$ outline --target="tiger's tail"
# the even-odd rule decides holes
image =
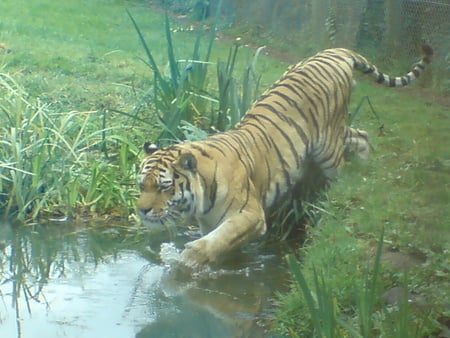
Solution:
[[[377,68],[373,65],[367,62],[365,58],[361,57],[356,59],[354,64],[354,68],[363,72],[363,73],[370,74],[375,78],[376,82],[384,85],[390,87],[401,87],[409,85],[413,81],[418,78],[425,68],[431,61],[432,56],[433,52],[432,48],[428,45],[423,45],[422,48],[424,53],[424,57],[413,68],[410,72],[403,76],[397,77],[392,77],[386,74],[379,72]]]

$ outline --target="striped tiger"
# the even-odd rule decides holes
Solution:
[[[141,163],[138,178],[141,193],[137,202],[137,212],[144,224],[154,228],[165,227],[181,219],[189,219],[199,224],[202,237],[187,243],[180,256],[182,263],[192,268],[220,261],[226,254],[266,232],[266,214],[271,207],[291,190],[304,177],[306,161],[313,161],[321,170],[327,179],[335,178],[343,162],[344,148],[354,150],[361,158],[367,158],[369,151],[368,137],[365,131],[352,128],[346,124],[350,96],[353,83],[353,69],[372,75],[378,83],[391,87],[406,86],[419,76],[431,60],[432,50],[429,46],[424,46],[424,57],[409,73],[400,77],[391,77],[380,72],[362,56],[351,50],[339,48],[325,50],[290,67],[249,109],[238,124],[226,132],[215,134],[199,141],[181,143],[158,149],[154,144],[148,142],[143,146],[146,156]]]

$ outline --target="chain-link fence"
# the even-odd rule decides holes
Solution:
[[[294,45],[300,58],[321,49],[335,46],[353,48],[375,62],[382,62],[381,66],[394,68],[400,65],[409,65],[417,59],[421,52],[420,46],[425,42],[429,43],[436,52],[426,85],[444,94],[450,94],[450,0],[302,0],[261,0],[253,1],[227,0],[222,2],[222,17],[236,25],[245,27],[257,35],[267,37],[273,41],[281,41],[285,44]],[[210,12],[214,12],[220,0],[211,0],[208,4]],[[203,0],[196,3],[207,3]]]

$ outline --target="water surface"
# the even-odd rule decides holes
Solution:
[[[160,244],[166,240],[147,233],[142,229],[127,225],[87,226],[64,224],[53,224],[24,227],[14,227],[8,224],[0,224],[0,337],[190,337],[267,337],[266,327],[272,316],[274,292],[286,286],[287,278],[280,244],[260,246],[255,244],[248,247],[221,268],[194,275],[187,275],[177,271],[160,259]],[[181,248],[187,237],[179,235],[169,249]]]

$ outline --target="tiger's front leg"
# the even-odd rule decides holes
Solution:
[[[196,268],[222,260],[226,254],[232,251],[255,238],[264,234],[266,230],[266,225],[264,212],[262,206],[255,200],[250,204],[249,202],[243,210],[238,209],[233,212],[228,213],[229,216],[215,229],[202,237],[196,240],[187,243],[181,254],[181,263],[191,268]]]

